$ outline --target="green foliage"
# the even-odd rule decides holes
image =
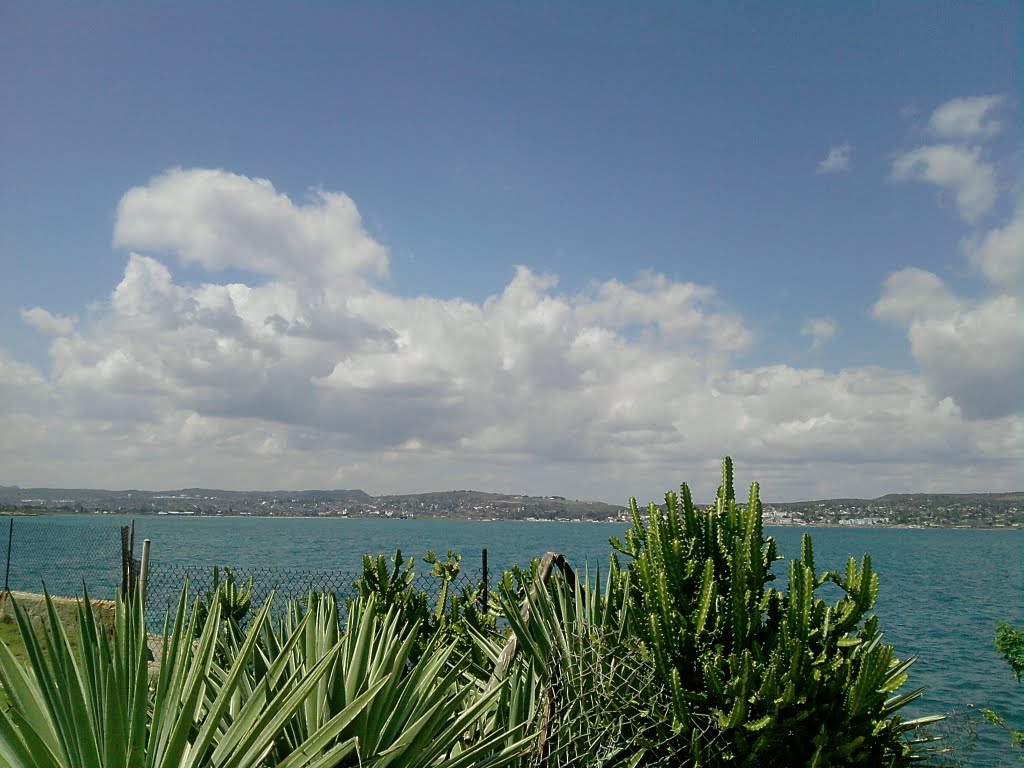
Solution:
[[[255,643],[266,620],[269,602],[255,617],[227,667],[215,660],[221,600],[211,600],[209,617],[197,635],[197,613],[186,616],[187,592],[183,590],[173,622],[164,623],[162,664],[154,681],[147,669],[145,624],[140,600],[117,598],[113,631],[108,636],[94,616],[87,594],[78,612],[79,648],[75,652],[47,594],[48,626],[38,637],[21,607],[16,607],[17,619],[31,663],[22,664],[0,643],[0,679],[12,705],[0,714],[0,764],[14,768],[198,768],[209,765],[302,767],[324,768],[356,748],[351,740],[323,750],[368,704],[372,694],[353,700],[337,717],[272,764],[265,759],[284,726],[318,686],[339,651],[333,647],[301,677],[285,673],[292,645],[267,661],[266,685],[246,686],[247,672]]]
[[[215,601],[219,602],[222,618],[231,620],[240,625],[244,623],[252,610],[253,577],[251,575],[245,587],[240,588],[236,585],[234,574],[231,568],[227,566],[223,567],[224,578],[221,582],[219,566],[214,566],[213,573],[212,588],[205,591],[204,597],[197,601],[196,609],[198,613],[197,620],[201,626],[209,612],[209,606]]]
[[[484,692],[482,684],[469,672],[467,659],[456,655],[456,646],[437,635],[417,654],[418,626],[405,624],[396,605],[382,613],[375,593],[350,601],[345,626],[341,629],[334,596],[311,593],[304,606],[292,602],[277,630],[266,626],[252,666],[251,688],[263,684],[270,660],[287,652],[286,674],[301,679],[338,648],[314,694],[286,725],[277,750],[288,755],[347,710],[353,702],[369,696],[368,704],[357,716],[349,720],[324,747],[352,742],[357,749],[332,765],[373,767],[397,764],[409,768],[515,765],[523,746],[522,728],[518,733],[484,724],[482,714],[502,691],[498,689]]]
[[[1024,674],[1024,627],[1014,627],[1005,622],[1000,622],[997,626],[994,644],[996,649],[1004,658],[1010,666],[1013,673],[1019,682]]]
[[[74,650],[47,594],[49,625],[44,635],[37,635],[24,611],[16,606],[17,619],[30,662],[18,661],[4,644],[0,644],[0,679],[11,705],[0,713],[0,765],[11,768],[204,768],[208,766],[287,768],[401,765],[412,768],[516,765],[528,739],[524,730],[499,729],[483,715],[505,687],[486,690],[451,643],[437,635],[416,660],[411,659],[419,627],[402,624],[395,608],[381,615],[374,596],[353,599],[345,628],[340,628],[334,595],[311,593],[305,606],[291,603],[277,629],[271,625],[268,600],[239,637],[220,633],[223,583],[208,602],[203,627],[197,627],[200,611],[187,612],[187,594],[183,590],[175,616],[165,624],[161,665],[154,677],[147,668],[145,623],[140,601],[117,598],[115,624],[108,636],[94,616],[87,596],[79,612],[79,650]]]
[[[1005,622],[999,622],[997,626],[994,643],[996,649],[1007,662],[1019,682],[1024,672],[1024,628],[1015,627]],[[1008,736],[1013,747],[1019,750],[1024,750],[1024,731],[1015,730],[1002,714],[990,708],[979,707],[978,710],[986,722],[1003,730]],[[1019,752],[1018,756],[1020,761],[1024,762],[1024,752]]]
[[[392,564],[390,568],[384,555],[380,554],[373,558],[368,555],[363,555],[363,573],[353,584],[357,598],[365,599],[373,595],[377,597],[374,603],[378,612],[386,613],[392,609],[396,610],[401,619],[407,624],[412,624],[422,620],[429,613],[427,593],[415,587],[414,558],[403,559],[400,548],[390,560]]]
[[[1010,741],[1014,748],[1019,749],[1024,748],[1024,732],[1018,731],[1013,729],[1002,715],[996,711],[989,708],[980,707],[978,710],[986,722],[1004,730],[1009,737]],[[1024,754],[1020,754],[1019,759],[1024,763]]]
[[[479,640],[488,646],[496,668],[495,679],[507,683],[507,690],[492,713],[504,728],[524,727],[535,735],[525,764],[531,766],[679,766],[678,759],[663,747],[677,737],[667,716],[671,701],[652,664],[638,653],[624,623],[628,610],[621,602],[624,594],[609,578],[601,591],[599,576],[592,580],[588,572],[580,579],[555,574],[547,582],[535,569],[525,585],[508,573],[499,587],[498,601],[515,638],[502,648],[492,638]]]
[[[225,665],[229,663],[228,647],[241,643],[244,636],[244,626],[251,616],[253,608],[252,600],[253,580],[251,576],[245,586],[241,588],[236,584],[234,573],[231,568],[214,566],[211,587],[206,589],[194,602],[193,609],[195,616],[195,636],[198,637],[212,618],[212,607],[216,604],[219,609],[215,635],[217,640],[214,651],[215,658],[219,664]]]
[[[454,583],[460,572],[460,556],[449,550],[445,559],[440,559],[431,550],[423,560],[430,567],[429,576],[438,581],[433,608],[431,593],[418,587],[414,558],[404,559],[399,549],[389,561],[384,555],[363,558],[363,574],[354,584],[357,600],[373,597],[373,610],[382,616],[394,612],[401,625],[416,628],[413,659],[417,659],[436,638],[455,645],[457,655],[468,655],[470,664],[478,676],[486,678],[489,673],[487,657],[471,639],[470,631],[488,635],[497,633],[496,615],[480,611],[477,589],[467,586],[460,590],[454,589]],[[349,600],[349,611],[354,601]]]
[[[211,586],[195,601],[194,610],[196,615],[195,630],[197,638],[203,630],[211,614],[211,609],[215,602],[219,609],[220,622],[219,630],[223,637],[229,635],[237,639],[242,636],[242,627],[251,614],[253,607],[252,601],[253,581],[251,575],[245,587],[239,588],[236,583],[234,573],[230,567],[223,566],[223,582],[221,578],[221,567],[214,566]]]
[[[461,556],[449,549],[445,560],[439,560],[433,551],[429,550],[427,554],[423,559],[425,563],[432,566],[431,575],[440,580],[441,585],[434,613],[435,619],[440,621],[446,613],[450,587],[457,577],[460,571]]]
[[[645,522],[634,500],[630,501],[633,523],[624,543],[612,540],[613,549],[629,559],[624,569],[613,555],[612,573],[628,596],[628,629],[668,690],[673,727],[691,736],[687,756],[699,764],[717,765],[902,766],[913,761],[915,746],[906,736],[923,721],[904,722],[896,713],[921,692],[896,695],[912,662],[895,659],[892,647],[884,643],[875,617],[870,615],[879,587],[868,555],[859,564],[851,558],[844,573],[816,572],[811,537],[804,536],[801,557],[790,562],[787,591],[772,588],[771,566],[778,558],[775,540],[763,534],[758,484],[752,485],[746,507],[735,502],[731,459],[723,463],[723,479],[713,506],[698,510],[685,483],[679,493],[666,493],[664,510],[651,503]],[[828,581],[841,589],[842,597],[830,605],[814,593]],[[704,725],[710,715],[714,728]]]
[[[161,666],[154,678],[147,667],[145,626],[139,601],[118,599],[113,632],[100,629],[87,599],[78,610],[79,648],[73,648],[49,601],[50,627],[38,635],[19,608],[16,614],[29,660],[19,660],[0,642],[0,681],[12,704],[0,717],[0,765],[16,768],[167,768],[218,766],[415,768],[665,766],[906,766],[923,756],[929,741],[914,730],[936,718],[904,722],[899,713],[919,692],[899,694],[912,662],[896,660],[871,613],[880,586],[869,556],[848,562],[843,572],[817,572],[811,538],[804,536],[800,557],[789,563],[786,589],[773,587],[776,541],[764,535],[758,485],[753,485],[745,505],[736,503],[732,463],[727,457],[715,503],[703,511],[694,506],[688,486],[643,511],[631,500],[632,527],[614,549],[607,578],[579,576],[555,553],[501,576],[489,615],[480,611],[477,588],[456,589],[461,567],[457,554],[424,557],[432,589],[419,586],[413,558],[366,557],[342,624],[335,595],[311,592],[305,601],[289,603],[276,625],[269,617],[269,601],[253,615],[252,580],[239,588],[230,569],[215,569],[213,585],[189,613],[186,591],[164,629]],[[1021,632],[1002,626],[995,641],[1017,675],[1021,670]],[[824,588],[838,596],[830,603],[818,595]],[[994,711],[980,715],[1007,727]]]

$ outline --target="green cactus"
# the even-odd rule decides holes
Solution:
[[[222,620],[239,627],[243,625],[253,609],[252,598],[254,580],[251,575],[243,587],[239,587],[236,582],[234,573],[229,566],[214,566],[211,587],[197,600],[196,609],[198,617],[197,636],[201,631],[215,599],[220,603]],[[220,575],[223,570],[223,581]]]
[[[780,558],[774,538],[764,535],[758,484],[753,484],[745,507],[735,501],[732,460],[726,457],[715,503],[704,511],[694,506],[688,486],[666,494],[664,508],[650,504],[645,522],[634,499],[630,503],[633,525],[622,542],[612,538],[612,547],[628,560],[624,567],[613,553],[611,570],[629,596],[630,629],[671,694],[673,725],[679,732],[692,732],[690,754],[699,765],[903,766],[916,758],[907,734],[924,721],[902,721],[897,712],[921,692],[896,695],[912,662],[897,660],[871,615],[880,583],[867,554],[859,564],[851,557],[844,574],[816,571],[811,537],[804,535],[800,557],[789,563],[787,590],[773,589],[772,565]],[[828,581],[843,591],[839,601],[829,604],[814,593]],[[711,715],[717,729],[694,728]]]
[[[414,657],[416,659],[440,638],[454,644],[460,654],[468,654],[470,663],[485,677],[484,669],[489,667],[488,659],[471,639],[470,631],[484,635],[497,634],[496,618],[481,611],[478,605],[476,588],[468,585],[460,591],[453,586],[461,570],[461,557],[449,549],[443,560],[430,550],[422,561],[431,567],[428,576],[440,582],[434,609],[430,607],[432,590],[419,585],[414,558],[404,559],[399,549],[393,557],[387,558],[382,554],[363,557],[363,573],[353,584],[356,597],[347,601],[350,608],[355,599],[367,600],[374,595],[373,608],[383,617],[393,610],[404,627],[416,627]]]
[[[211,588],[198,597],[195,604],[196,623],[195,628],[195,638],[199,638],[212,614],[215,603],[219,604],[219,626],[217,630],[217,645],[215,656],[220,662],[229,658],[231,647],[241,642],[245,634],[244,628],[253,611],[253,576],[249,577],[248,581],[240,588],[236,582],[235,575],[229,566],[214,566]]]

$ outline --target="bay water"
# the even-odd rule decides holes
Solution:
[[[844,569],[847,558],[870,553],[882,581],[876,610],[887,642],[893,643],[900,657],[917,656],[907,687],[927,687],[911,714],[964,712],[970,704],[997,709],[1019,729],[1024,728],[1024,683],[1017,683],[992,645],[997,620],[1024,625],[1024,532],[1004,530],[766,527],[786,559],[799,555],[801,535],[812,534],[818,568]],[[492,586],[497,572],[514,565],[524,566],[547,551],[562,552],[575,569],[607,570],[610,536],[624,537],[626,524],[487,521],[240,517],[145,516],[135,519],[135,553],[138,558],[142,539],[151,539],[153,569],[193,566],[203,571],[213,565],[357,575],[363,554],[393,554],[396,549],[417,558],[420,571],[430,570],[420,559],[429,549],[442,556],[450,549],[462,555],[463,571],[474,580],[479,579],[481,549],[487,548]],[[42,580],[56,594],[77,594],[84,579],[96,596],[110,596],[120,578],[116,528],[131,521],[119,516],[85,515],[16,517],[11,545],[10,588],[38,591]],[[969,765],[986,768],[1014,761],[1004,734],[993,728],[982,728]],[[6,547],[8,527],[2,520],[0,556]],[[785,560],[776,571],[785,574]]]

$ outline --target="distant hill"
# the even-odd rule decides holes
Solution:
[[[899,493],[887,494],[876,499],[880,501],[901,502],[920,502],[942,504],[982,502],[1024,502],[1024,490],[1015,492],[979,493],[953,494],[929,494]]]
[[[263,498],[284,498],[301,502],[332,501],[352,501],[369,502],[374,498],[361,489],[309,490],[228,491],[216,489],[191,488],[174,491],[167,491],[159,492],[160,495],[170,495],[201,496],[205,498],[216,498],[225,499],[258,497]]]
[[[172,490],[151,491],[135,489],[122,490],[88,489],[23,488],[16,486],[0,486],[0,503],[15,504],[27,499],[56,503],[63,501],[98,502],[109,500],[170,498],[195,499],[246,500],[254,498],[285,498],[308,502],[323,501],[348,501],[369,502],[374,498],[361,489],[313,490],[236,491],[202,488],[187,488]]]
[[[374,499],[374,504],[382,508],[390,508],[396,512],[421,516],[470,518],[479,517],[499,519],[606,519],[618,516],[625,512],[625,507],[598,501],[574,500],[561,496],[534,496],[502,494],[469,490],[456,490],[414,494],[379,496]]]
[[[932,504],[938,505],[947,504],[1006,502],[1018,503],[1024,501],[1024,490],[1014,492],[970,493],[892,493],[873,498],[849,497],[828,498],[789,502],[771,502],[773,506],[781,507],[817,504],[845,504],[861,506],[875,502]]]
[[[626,507],[596,501],[576,500],[557,495],[533,496],[464,490],[373,496],[359,489],[246,491],[194,488],[160,491],[128,490],[25,488],[0,486],[0,514],[80,513],[198,515],[417,518],[507,520],[628,520]],[[793,524],[840,524],[844,523],[958,527],[1024,527],[1024,492],[955,494],[889,494],[873,499],[846,498],[784,503],[766,502],[767,519]]]

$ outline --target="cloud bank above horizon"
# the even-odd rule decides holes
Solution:
[[[795,364],[751,365],[744,361],[760,335],[738,308],[728,306],[714,287],[645,271],[592,283],[581,291],[561,291],[557,276],[521,266],[483,301],[389,292],[390,254],[366,230],[355,201],[342,192],[312,188],[305,200],[292,200],[266,180],[212,168],[173,168],[124,193],[115,211],[113,246],[128,253],[123,275],[107,296],[69,317],[38,306],[22,308],[22,319],[48,340],[51,369],[43,372],[0,349],[0,447],[7,483],[97,487],[361,487],[373,493],[472,487],[622,501],[631,493],[647,498],[684,479],[711,490],[721,455],[733,455],[744,478],[760,480],[772,499],[878,494],[904,490],[1009,489],[1019,485],[1024,452],[1024,386],[1020,298],[1024,214],[1019,206],[1008,221],[990,222],[999,194],[995,164],[987,157],[984,142],[999,132],[1001,96],[951,100],[934,111],[928,124],[929,141],[895,155],[890,180],[928,183],[950,199],[974,233],[962,242],[964,263],[984,280],[983,292],[960,296],[938,275],[909,264],[890,273],[868,313],[906,336],[917,371],[858,364],[835,371]],[[809,317],[800,331],[813,350],[842,338],[834,317]],[[832,149],[820,172],[851,171],[847,144]],[[187,282],[175,271],[186,267],[206,275],[202,283]]]

